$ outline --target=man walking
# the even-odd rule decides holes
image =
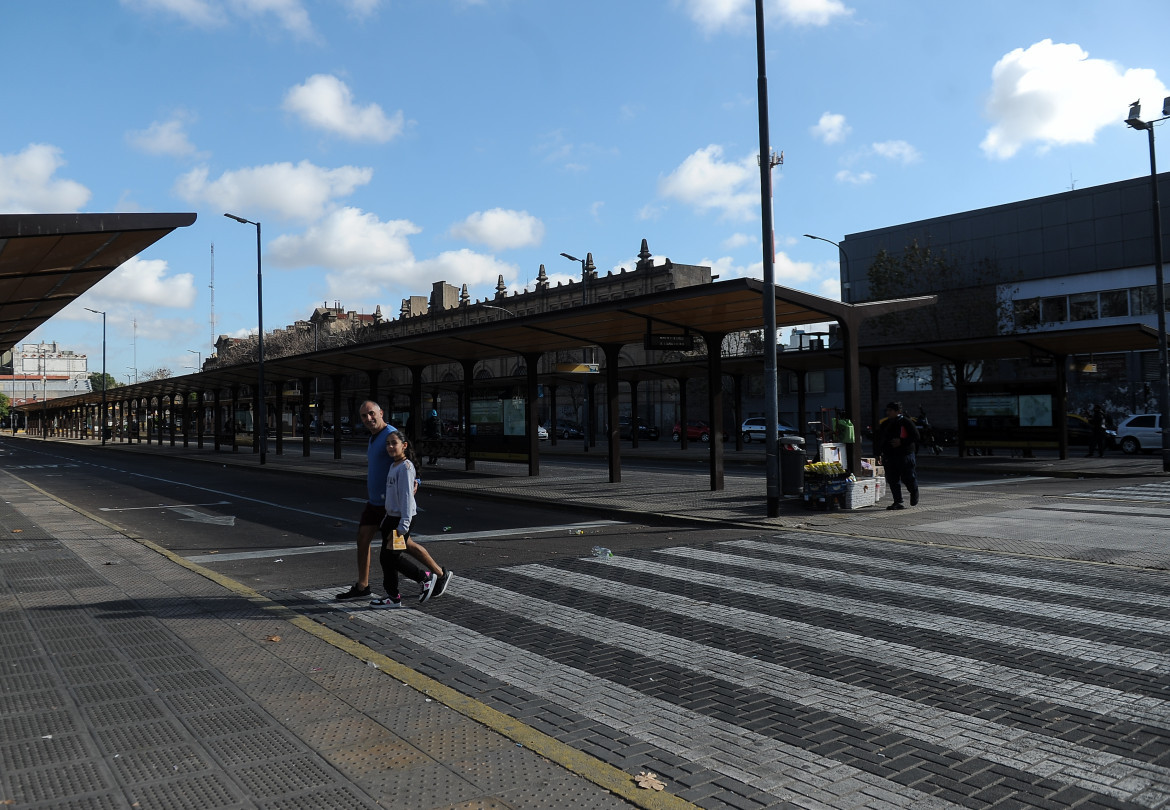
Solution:
[[[379,535],[379,527],[385,515],[385,487],[391,461],[385,449],[386,436],[397,429],[384,421],[382,408],[376,403],[368,400],[360,405],[359,414],[362,423],[370,434],[367,450],[367,502],[360,517],[357,538],[357,580],[347,591],[337,594],[336,600],[368,599],[372,596],[369,584],[371,546],[374,537]],[[407,540],[407,552],[419,560],[438,577],[431,597],[442,595],[454,574],[449,570],[444,570],[422,546],[412,539]]]
[[[902,413],[902,404],[894,401],[887,404],[885,420],[880,424],[876,439],[876,452],[884,464],[886,480],[894,500],[887,510],[901,510],[905,508],[900,484],[905,484],[910,496],[910,506],[916,506],[919,501],[919,488],[916,476],[916,448],[921,436],[913,421]]]

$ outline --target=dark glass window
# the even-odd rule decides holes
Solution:
[[[1113,290],[1100,293],[1100,318],[1124,317],[1129,315],[1128,306],[1129,296],[1127,290]]]
[[[1040,298],[1031,298],[1014,301],[1013,306],[1014,325],[1017,330],[1026,329],[1038,326],[1040,322]]]
[[[1098,296],[1096,292],[1075,294],[1068,297],[1071,320],[1076,321],[1096,320],[1098,316]]]
[[[1041,321],[1044,323],[1061,323],[1068,320],[1067,309],[1067,298],[1064,296],[1055,296],[1041,299]]]

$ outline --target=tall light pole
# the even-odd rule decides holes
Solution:
[[[759,129],[763,276],[764,357],[765,419],[769,427],[766,433],[766,513],[768,517],[778,517],[780,512],[779,449],[776,427],[778,423],[777,328],[776,320],[774,263],[775,255],[771,173],[773,165],[771,157],[766,70],[763,0],[755,0],[756,45],[758,73],[757,84]]]
[[[1162,226],[1161,220],[1155,148],[1154,124],[1170,119],[1170,96],[1163,101],[1162,117],[1147,122],[1140,120],[1140,99],[1132,104],[1126,122],[1132,128],[1147,131],[1150,157],[1154,238],[1154,252],[1158,338],[1159,342],[1159,390],[1163,472],[1170,472],[1170,384],[1165,311],[1166,305],[1164,283]]]
[[[847,280],[842,283],[842,288],[845,293],[844,299],[845,303],[852,303],[852,280],[849,268],[849,261],[847,253],[841,244],[835,241],[822,237],[809,234],[803,234],[807,238],[826,242],[837,247],[844,271],[844,276]]]
[[[587,281],[590,272],[596,269],[593,261],[591,252],[587,252],[587,257],[583,260],[563,252],[560,255],[571,261],[580,263],[582,270],[582,306],[587,305]],[[587,382],[583,386],[583,416],[582,431],[584,452],[588,452],[589,444],[590,406]],[[588,364],[588,350],[583,347],[583,364]]]
[[[256,231],[257,279],[258,331],[258,396],[259,408],[257,432],[257,439],[259,441],[260,465],[266,464],[266,452],[267,434],[265,392],[264,383],[264,337],[262,307],[262,276],[261,253],[261,224],[226,212],[224,216],[240,223],[254,225]]]
[[[103,348],[102,381],[101,416],[99,428],[102,446],[106,444],[107,399],[106,352],[106,321],[107,315],[105,311],[99,311],[86,307],[86,310],[96,314],[100,314],[103,319]]]

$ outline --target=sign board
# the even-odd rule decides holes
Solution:
[[[694,350],[695,336],[688,334],[647,334],[644,339],[644,348],[648,349],[690,351]]]
[[[599,364],[595,363],[557,363],[555,367],[556,372],[563,373],[599,373]]]

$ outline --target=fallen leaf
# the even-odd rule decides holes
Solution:
[[[12,533],[21,533],[24,531],[20,529],[14,529],[13,528]]]
[[[653,772],[644,771],[640,773],[634,778],[639,787],[646,789],[652,789],[658,791],[662,791],[665,787],[665,783],[658,778]]]
[[[273,635],[268,637],[267,635],[266,640],[270,642],[279,642],[283,639],[278,635]]]

